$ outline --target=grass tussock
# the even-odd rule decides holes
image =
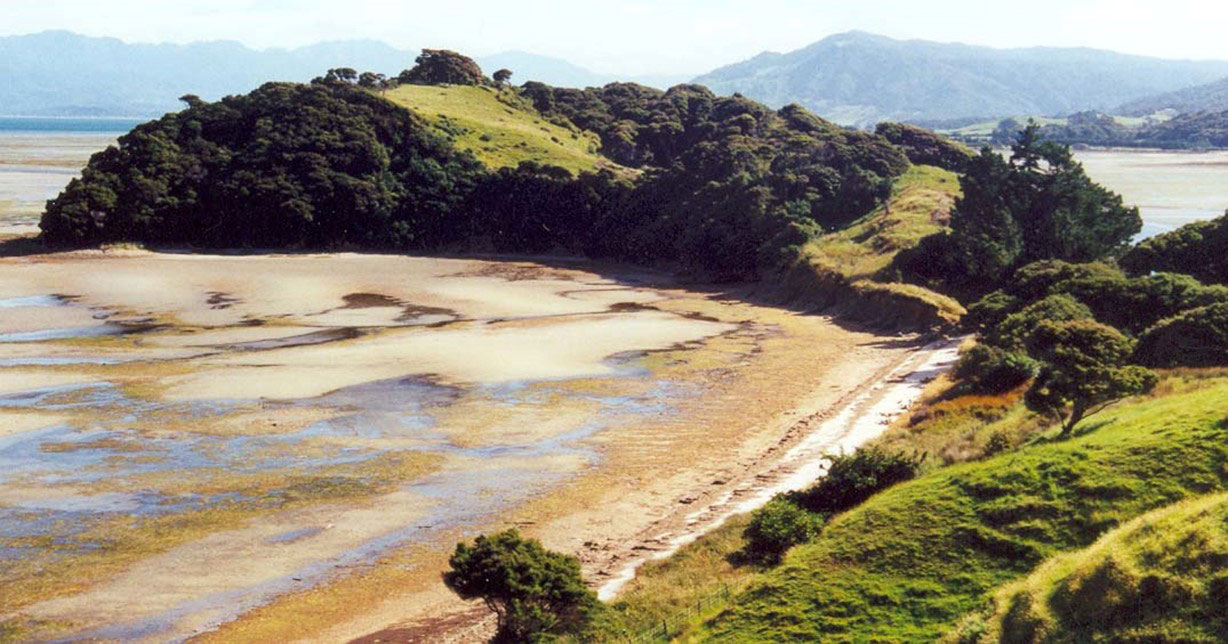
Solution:
[[[1054,555],[1089,547],[1106,532],[1157,508],[1228,489],[1228,428],[1222,401],[1228,398],[1228,378],[1212,373],[1200,378],[1191,373],[1178,376],[1172,395],[1134,400],[1103,413],[1066,440],[1056,440],[1052,431],[1037,433],[1014,449],[937,469],[878,494],[860,506],[834,518],[813,542],[792,549],[781,566],[756,576],[728,609],[698,627],[687,637],[728,641],[782,641],[815,640],[932,641],[953,630],[964,616],[982,609],[1002,585],[1017,582]],[[930,417],[920,423],[948,441],[958,437],[966,424],[980,426],[979,432],[1013,428],[1031,421],[1014,407],[997,420],[985,421],[1002,411],[1009,398],[932,404]],[[964,418],[944,428],[944,419]],[[1016,612],[1026,617],[1026,605]]]

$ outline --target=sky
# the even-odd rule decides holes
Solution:
[[[0,36],[57,29],[142,43],[236,40],[254,48],[295,47],[328,40],[377,39],[402,49],[447,48],[478,56],[509,50],[520,50],[563,58],[597,72],[624,74],[697,74],[767,51],[789,52],[835,33],[856,29],[889,36],[1005,47],[1036,46],[1084,46],[1166,58],[1228,59],[1228,3],[1221,0],[885,0],[602,0],[401,0],[5,0],[0,6]]]

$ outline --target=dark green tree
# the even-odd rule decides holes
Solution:
[[[1141,336],[1133,359],[1143,365],[1154,367],[1207,367],[1228,365],[1228,302],[1186,310],[1173,317],[1160,321]]]
[[[878,447],[858,448],[851,454],[840,454],[831,456],[827,472],[814,486],[792,494],[790,499],[812,512],[829,515],[848,510],[858,505],[876,493],[898,483],[912,479],[916,476],[924,459],[924,455],[910,455],[898,452],[891,452]]]
[[[340,68],[329,69],[324,76],[324,81],[332,83],[356,83],[359,79],[359,73],[353,68],[344,67]]]
[[[1160,271],[1188,274],[1205,283],[1228,284],[1228,214],[1212,220],[1195,222],[1145,240],[1130,250],[1121,260],[1121,266],[1134,275],[1144,275]]]
[[[912,252],[901,254],[896,265],[901,272],[915,280],[943,287],[961,296],[974,298],[992,289],[1019,267],[1038,260],[1055,259],[1071,262],[1088,262],[1120,256],[1129,246],[1130,239],[1141,229],[1142,222],[1137,209],[1124,207],[1121,197],[1090,181],[1067,147],[1040,141],[1036,124],[1032,123],[1018,134],[1009,161],[987,147],[966,166],[960,182],[963,193],[952,213],[950,232],[929,237]]]
[[[486,83],[486,79],[477,63],[468,57],[453,51],[447,50],[423,49],[421,53],[415,60],[416,65],[400,74],[399,79],[401,83],[425,85],[482,85]]]
[[[496,87],[502,88],[508,81],[512,77],[513,73],[510,69],[503,68],[494,72],[492,76],[495,83]]]
[[[819,532],[823,520],[822,516],[809,512],[784,496],[777,496],[753,513],[750,522],[742,533],[746,541],[746,552],[749,557],[770,564],[777,564],[790,547],[809,541]]]
[[[1027,406],[1038,413],[1051,417],[1061,425],[1063,437],[1068,435],[1081,420],[1122,399],[1150,391],[1157,382],[1157,374],[1145,368],[1127,364],[1134,349],[1133,341],[1113,328],[1088,319],[1062,322],[1042,322],[1027,339],[1028,354],[1042,364],[1040,373],[1025,396]]]
[[[367,71],[360,74],[357,81],[359,86],[368,89],[380,89],[384,87],[387,82],[387,78],[384,74]]]
[[[497,642],[534,642],[544,636],[582,633],[600,605],[594,593],[585,586],[581,578],[579,561],[574,557],[548,551],[537,540],[524,538],[514,529],[487,536],[479,536],[473,545],[459,543],[450,559],[451,570],[443,576],[446,585],[464,599],[481,598],[498,618]]]

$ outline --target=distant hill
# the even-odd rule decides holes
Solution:
[[[503,67],[514,71],[512,81],[517,84],[529,81],[537,81],[560,87],[596,87],[619,81],[637,83],[660,89],[666,89],[689,80],[690,74],[660,74],[621,76],[594,72],[562,59],[519,51],[509,51],[475,58],[488,74]]]
[[[1119,106],[1115,113],[1132,116],[1144,116],[1170,109],[1182,114],[1207,111],[1212,112],[1228,111],[1228,76],[1215,82],[1138,99]]]
[[[0,86],[0,115],[43,116],[155,116],[181,107],[176,98],[190,92],[210,101],[232,94],[247,92],[270,80],[307,81],[332,67],[345,66],[393,75],[412,65],[418,51],[400,50],[382,42],[367,40],[328,42],[290,50],[276,49],[256,51],[232,40],[186,44],[129,44],[116,39],[88,37],[64,31],[49,31],[31,35],[0,37],[0,75],[6,79]],[[599,85],[616,80],[555,58],[520,52],[510,52],[477,59],[488,73],[505,66],[515,71],[514,81],[538,80],[551,84],[567,86]],[[645,84],[665,86],[685,77],[651,76],[628,79]]]
[[[794,101],[821,115],[841,123],[864,125],[883,120],[953,119],[1024,114],[1065,114],[1092,109],[1108,110],[1127,101],[1208,82],[1228,75],[1228,61],[1175,61],[1127,55],[1102,50],[1047,48],[1004,49],[913,40],[903,41],[861,32],[850,32],[829,37],[802,49],[784,54],[767,52],[745,61],[718,69],[693,80],[721,94],[739,93],[777,107]]]

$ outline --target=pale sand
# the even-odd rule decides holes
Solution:
[[[83,308],[53,307],[25,307],[21,308],[0,309],[0,334],[29,332],[54,328],[85,327],[100,325],[104,323],[93,316],[93,312]]]
[[[308,398],[360,383],[427,373],[449,383],[487,383],[532,379],[557,379],[615,375],[618,369],[605,361],[608,356],[624,351],[661,349],[714,336],[734,328],[729,325],[687,319],[661,312],[642,312],[631,314],[596,315],[575,319],[557,319],[548,324],[466,325],[444,329],[406,329],[340,342],[264,352],[228,354],[199,360],[202,371],[171,380],[166,395],[173,399],[225,398]]]
[[[569,274],[586,282],[569,287],[559,280],[527,279],[508,281],[496,275],[464,275],[475,266],[473,261],[356,254],[268,256],[221,256],[136,253],[109,254],[95,251],[60,255],[34,261],[5,262],[0,273],[0,292],[10,297],[54,293],[82,296],[82,304],[147,315],[173,315],[180,323],[198,326],[228,326],[250,319],[271,318],[302,325],[349,324],[355,320],[378,327],[390,322],[395,311],[381,307],[323,314],[344,305],[344,296],[359,293],[375,293],[414,305],[454,310],[472,319],[593,313],[604,311],[611,303],[652,300],[653,296],[628,296],[628,291],[607,290],[612,282],[580,271]],[[560,293],[587,285],[596,292],[583,296]],[[236,301],[210,304],[209,299],[218,292]],[[105,271],[97,263],[83,259],[104,259]]]
[[[97,377],[84,374],[62,371],[3,368],[0,372],[0,394],[8,394],[54,388],[63,386],[94,383],[100,381]]]
[[[0,437],[8,436],[59,425],[69,421],[72,417],[53,414],[10,412],[0,412]],[[0,505],[4,500],[0,498]]]

